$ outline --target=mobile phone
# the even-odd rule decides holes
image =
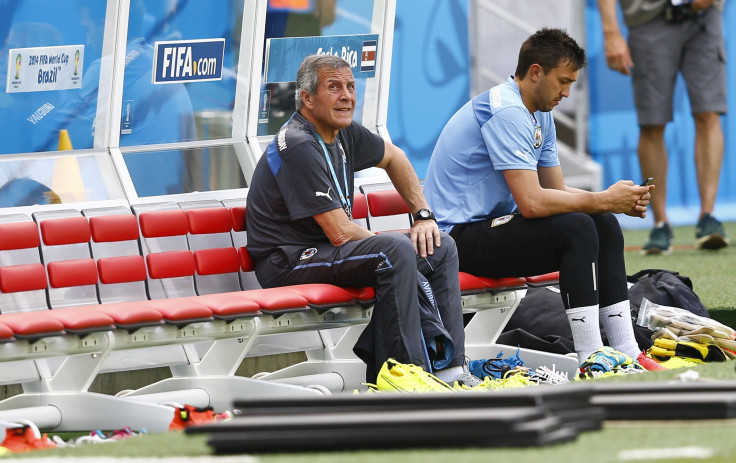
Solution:
[[[654,180],[653,177],[649,177],[640,184],[640,186],[646,186],[650,184]]]

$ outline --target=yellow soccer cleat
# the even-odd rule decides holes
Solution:
[[[520,367],[515,369],[510,370],[504,374],[503,378],[495,379],[490,376],[486,376],[483,382],[473,388],[455,383],[455,389],[461,391],[492,391],[539,385],[537,381],[530,379],[529,372],[527,368]]]
[[[380,391],[411,392],[454,392],[453,388],[442,380],[427,372],[420,367],[412,364],[403,364],[398,362],[393,359],[388,359],[382,367],[377,377],[375,388]]]

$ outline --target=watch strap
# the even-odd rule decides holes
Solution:
[[[432,220],[436,221],[436,219],[434,213],[430,210],[426,208],[422,208],[413,215],[413,219],[414,221],[423,220]]]

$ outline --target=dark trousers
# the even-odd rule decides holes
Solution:
[[[376,301],[370,323],[356,345],[356,354],[367,363],[367,381],[372,382],[386,359],[391,358],[403,363],[413,363],[431,372],[422,334],[418,296],[417,270],[429,281],[442,322],[455,347],[453,358],[448,366],[458,366],[464,363],[464,332],[458,275],[458,256],[454,240],[447,234],[442,234],[440,247],[435,249],[434,254],[423,259],[416,255],[413,245],[407,235],[387,232],[336,247],[327,242],[311,246],[282,246],[268,258],[259,260],[256,265],[256,275],[261,286],[268,287],[308,283],[323,283],[356,287],[375,286]]]
[[[623,253],[623,235],[616,217],[612,214],[600,214],[566,213],[543,218],[527,219],[520,214],[514,214],[510,220],[499,218],[454,226],[450,234],[456,240],[460,261],[460,270],[476,275],[496,278],[505,277],[523,277],[559,271],[561,296],[566,309],[599,304],[603,307],[628,299],[625,263]]]

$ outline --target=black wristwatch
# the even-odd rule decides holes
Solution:
[[[431,210],[424,208],[416,212],[413,216],[414,221],[425,220],[436,220],[434,213]]]

